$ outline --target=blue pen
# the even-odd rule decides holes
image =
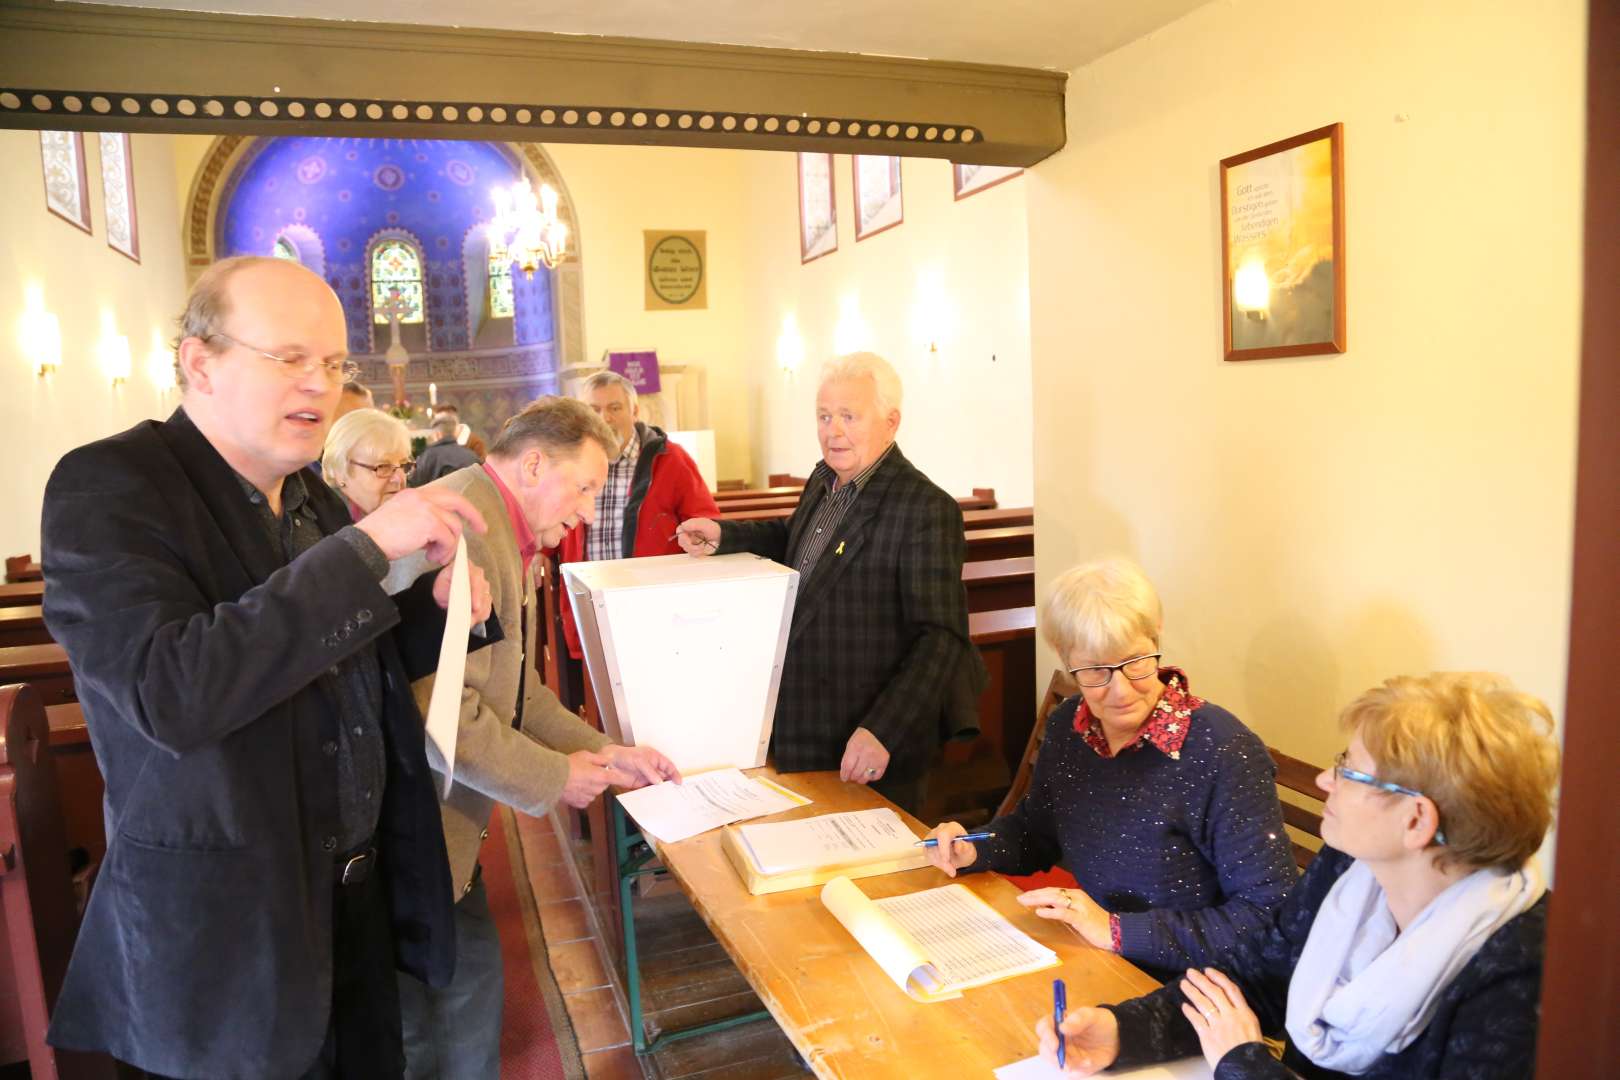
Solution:
[[[951,838],[955,840],[970,842],[995,838],[996,834],[992,832],[972,832]],[[929,838],[915,842],[914,846],[937,847],[939,842],[936,838]]]
[[[1057,1061],[1060,1069],[1064,1068],[1065,1060],[1066,1039],[1061,1031],[1060,1026],[1066,1012],[1066,987],[1062,979],[1054,979],[1053,984],[1054,1014],[1054,1033],[1058,1039],[1057,1054]]]

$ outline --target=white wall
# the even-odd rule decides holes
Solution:
[[[1167,657],[1188,667],[1194,689],[1231,708],[1270,742],[1295,755],[1323,762],[1343,744],[1333,717],[1353,695],[1392,674],[1440,669],[1496,669],[1561,708],[1567,648],[1580,300],[1585,5],[1579,3],[1443,2],[1231,0],[1209,6],[1072,74],[1068,95],[1068,147],[1028,174],[1039,589],[1075,561],[1112,552],[1139,558],[1164,593]],[[1233,363],[1222,362],[1218,160],[1337,120],[1345,123],[1349,352],[1340,356]]]
[[[165,348],[184,298],[173,154],[165,136],[132,135],[141,260],[138,265],[107,245],[98,140],[94,134],[84,136],[93,232],[88,234],[46,211],[38,135],[28,131],[0,130],[0,206],[5,207],[6,241],[0,253],[0,322],[7,346],[0,368],[0,429],[12,434],[0,480],[0,553],[39,555],[39,514],[45,482],[59,457],[69,449],[128,427],[141,419],[166,415],[179,402],[177,393],[160,394],[151,376],[152,353]],[[32,301],[58,316],[62,339],[62,366],[56,374],[41,378],[33,369],[20,341],[25,309]],[[128,336],[133,354],[132,378],[116,389],[101,365],[101,343],[110,335]]]
[[[754,471],[750,414],[747,405],[747,348],[742,328],[754,285],[748,270],[753,239],[739,210],[743,197],[743,152],[699,149],[545,144],[576,206],[581,236],[586,363],[597,363],[605,349],[656,348],[662,364],[701,365],[707,389],[708,423],[715,430],[718,477],[746,478]],[[708,260],[707,309],[646,311],[643,230],[705,230]]]
[[[833,157],[839,250],[801,266],[798,243],[796,155],[754,152],[745,158],[751,250],[748,359],[755,413],[755,481],[774,471],[804,476],[820,457],[813,419],[818,367],[830,356],[857,349],[875,350],[895,365],[905,384],[899,444],[914,463],[953,495],[992,485],[1002,506],[1028,505],[1034,494],[1030,438],[1029,271],[1023,176],[955,202],[949,163],[928,159],[902,160],[903,223],[856,242],[851,161],[845,154]],[[785,371],[779,361],[785,336],[802,359],[796,371]]]

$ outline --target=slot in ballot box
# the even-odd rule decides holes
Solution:
[[[799,575],[795,570],[749,553],[699,558],[683,554],[631,559],[563,563],[561,569],[580,634],[587,671],[606,733],[620,743],[656,746],[685,773],[723,766],[750,768],[765,764]]]

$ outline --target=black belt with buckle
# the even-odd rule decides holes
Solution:
[[[373,846],[367,845],[345,856],[340,856],[337,861],[338,869],[338,885],[352,885],[362,883],[368,879],[376,863],[376,850]]]

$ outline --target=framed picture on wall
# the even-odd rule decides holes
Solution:
[[[108,245],[138,263],[140,259],[134,177],[129,134],[123,133],[100,133],[99,140]]]
[[[86,232],[92,232],[82,133],[69,131],[40,131],[42,163],[47,209]]]
[[[952,168],[954,197],[957,201],[1021,175],[1023,171],[1021,168],[997,166],[953,163]]]
[[[1346,347],[1345,222],[1343,191],[1343,125],[1336,123],[1220,161],[1222,219],[1223,329],[1224,358],[1231,361],[1345,352]]]
[[[797,157],[801,262],[806,263],[837,250],[837,233],[832,170],[832,155],[828,153],[798,153]]]
[[[900,160],[897,156],[852,155],[853,195],[856,208],[856,240],[863,240],[902,223],[903,219]]]

